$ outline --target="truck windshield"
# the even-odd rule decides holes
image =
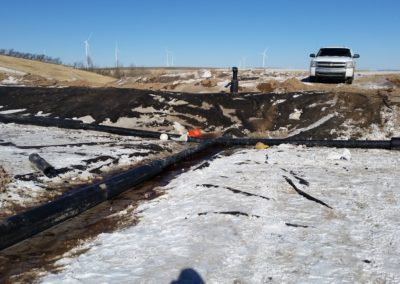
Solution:
[[[347,57],[351,57],[351,54],[349,49],[337,48],[323,48],[318,52],[317,56],[336,56]]]

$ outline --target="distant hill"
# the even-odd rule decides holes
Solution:
[[[80,70],[61,65],[47,63],[8,56],[0,55],[0,84],[27,85],[38,85],[49,86],[54,85],[65,86],[80,86],[101,87],[110,84],[117,80],[114,78],[105,76],[82,70]]]

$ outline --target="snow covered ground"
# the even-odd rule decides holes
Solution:
[[[183,149],[187,146],[172,142],[166,143],[156,139],[144,139],[136,137],[123,136],[93,131],[62,129],[54,127],[42,127],[26,125],[6,124],[0,123],[0,164],[10,176],[14,177],[12,182],[6,185],[3,193],[0,189],[0,216],[10,215],[15,213],[16,208],[28,207],[51,199],[68,189],[95,181],[112,172],[125,170],[132,167],[145,160],[160,158]],[[32,153],[37,153],[59,171],[59,175],[54,178],[49,178],[32,166],[28,158]]]
[[[400,182],[398,175],[398,167],[400,163],[400,152],[381,150],[350,150],[282,145],[264,150],[238,149],[232,153],[224,152],[180,175],[160,190],[165,190],[166,194],[149,202],[144,202],[134,213],[141,219],[137,225],[116,232],[103,234],[64,255],[63,259],[56,263],[65,268],[59,274],[47,274],[40,281],[44,283],[168,283],[177,279],[182,269],[191,268],[207,283],[400,283],[400,255],[399,220]],[[74,251],[86,251],[77,257]]]

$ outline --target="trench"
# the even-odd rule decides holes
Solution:
[[[159,188],[165,186],[176,177],[191,169],[196,171],[195,165],[204,166],[226,147],[210,147],[188,158],[169,166],[161,173],[137,186],[130,188],[124,192],[78,215],[5,249],[0,252],[0,283],[28,282],[32,283],[39,279],[41,271],[56,272],[62,268],[55,263],[69,252],[75,255],[85,252],[87,248],[80,248],[80,245],[102,233],[111,233],[137,224],[141,220],[135,215],[134,211],[141,202],[152,200],[164,194]]]
[[[381,141],[363,140],[313,140],[236,138],[221,137],[212,139],[206,138],[191,138],[188,142],[197,142],[198,146],[189,148],[164,159],[154,161],[119,174],[99,183],[82,188],[46,204],[0,221],[0,249],[4,250],[0,253],[1,281],[7,282],[15,276],[30,282],[30,277],[36,277],[33,271],[45,268],[48,272],[60,269],[54,264],[63,254],[78,246],[84,240],[90,239],[100,233],[114,231],[136,223],[139,219],[128,217],[140,201],[153,199],[163,193],[156,190],[157,186],[167,183],[173,178],[197,163],[204,161],[195,170],[207,166],[208,160],[219,151],[228,147],[255,145],[258,141],[272,146],[284,143],[299,145],[330,147],[393,149],[400,149],[400,137]],[[106,127],[95,125],[88,126],[84,123],[59,119],[40,119],[40,123],[46,126],[49,120],[54,126],[61,125],[64,129],[70,126],[99,131],[143,137],[159,137],[160,133],[113,127]],[[39,120],[26,117],[17,123],[34,124]],[[243,215],[236,212],[206,212],[204,213]],[[300,194],[307,198],[317,202],[319,201],[296,190]],[[241,192],[227,188],[235,193],[248,194]],[[119,216],[117,212],[126,212]]]
[[[285,143],[297,145],[331,147],[394,149],[400,149],[400,138],[393,138],[389,140],[365,140],[361,141],[355,140],[312,140],[274,139],[236,138],[220,137],[218,138],[190,138],[188,142],[197,142],[198,146],[189,148],[163,159],[155,160],[116,175],[106,180],[71,191],[52,201],[45,204],[10,217],[0,220],[0,250],[10,246],[77,215],[107,200],[111,199],[129,189],[156,176],[172,165],[180,162],[213,147],[249,146],[261,142],[271,146],[279,145]],[[113,133],[131,135],[148,138],[149,136],[158,137],[160,133],[149,131],[92,125],[64,119],[6,116],[7,122],[14,122],[26,124],[34,124],[39,123],[43,126],[55,126],[88,129]],[[299,194],[312,199],[302,192],[294,188]],[[0,116],[0,121],[4,121],[4,116]]]

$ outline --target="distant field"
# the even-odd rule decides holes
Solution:
[[[75,85],[74,82],[79,85],[86,84],[90,86],[102,86],[116,80],[110,77],[97,74],[60,65],[45,63],[42,62],[7,56],[0,55],[0,73],[6,73],[12,76],[37,76],[31,80],[41,80],[53,80],[53,83],[57,83],[61,82],[66,83],[69,85]]]

